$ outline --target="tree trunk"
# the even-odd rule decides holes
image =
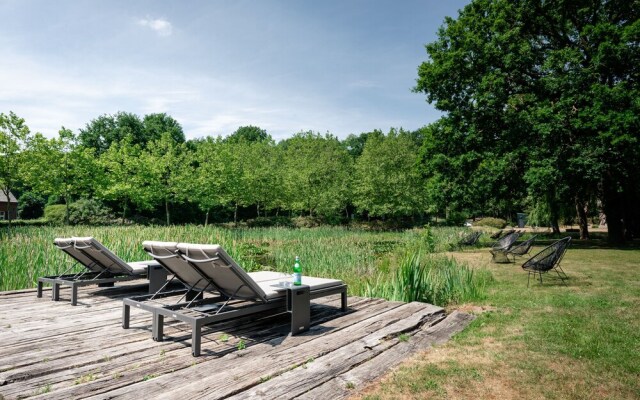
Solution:
[[[625,242],[625,225],[622,216],[623,218],[622,208],[617,193],[607,193],[605,189],[603,201],[603,210],[606,217],[606,221],[608,230],[608,239],[610,243],[617,244],[621,244]]]
[[[238,206],[238,202],[235,202],[234,217],[234,226],[237,227],[237,222]]]
[[[551,220],[551,224],[552,232],[555,234],[560,234],[560,230],[558,220],[559,219],[555,218]]]
[[[123,203],[123,207],[122,218],[121,225],[124,225],[126,216],[127,206],[127,199],[125,198]]]
[[[168,198],[165,199],[165,204],[166,220],[166,224],[167,226],[170,225],[170,220],[169,203]]]
[[[12,225],[10,205],[10,199],[9,195],[5,193],[7,199],[6,204],[7,215],[8,221],[8,227],[9,231],[11,231]]]
[[[66,205],[65,212],[65,225],[69,225],[69,202],[66,196],[65,195],[64,201],[65,199],[65,207]]]
[[[260,215],[260,205],[258,202],[256,205],[257,212],[257,216],[259,219]]]
[[[588,204],[582,201],[576,197],[575,201],[575,205],[577,213],[577,217],[580,233],[580,240],[588,240],[589,238],[587,213],[588,209]]]
[[[204,227],[206,228],[208,225],[209,216],[210,212],[210,208],[208,209],[207,209],[205,218],[205,222]]]

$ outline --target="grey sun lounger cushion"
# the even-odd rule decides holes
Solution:
[[[113,253],[93,237],[73,237],[71,238],[55,238],[54,243],[58,248],[66,253],[89,269],[94,272],[101,272],[106,271],[115,275],[142,275],[147,273],[148,265],[155,264],[155,261],[143,261],[127,263]]]

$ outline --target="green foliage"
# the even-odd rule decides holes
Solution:
[[[265,130],[258,127],[249,125],[250,126],[241,126],[234,132],[225,139],[226,142],[234,143],[245,142],[268,142],[272,140]]]
[[[15,188],[23,174],[25,169],[32,162],[24,155],[24,149],[30,138],[30,132],[24,120],[11,111],[8,116],[0,112],[0,190],[8,200],[11,192]],[[9,213],[9,226],[11,223],[11,216]]]
[[[50,223],[56,225],[60,225],[64,224],[66,215],[66,205],[57,204],[55,205],[49,205],[45,207],[44,212],[44,218]]]
[[[593,0],[585,2],[559,2],[474,0],[461,11],[457,19],[447,18],[438,33],[438,39],[426,46],[429,59],[420,66],[416,91],[425,92],[428,101],[447,114],[427,129],[422,151],[421,170],[426,178],[428,198],[440,209],[447,206],[453,209],[478,209],[497,215],[510,215],[523,209],[523,201],[528,194],[531,206],[549,209],[548,218],[557,221],[563,209],[579,210],[578,220],[585,233],[587,221],[585,207],[597,197],[603,202],[605,212],[614,222],[609,225],[610,237],[619,240],[625,224],[630,231],[640,231],[638,208],[626,206],[640,201],[639,151],[640,105],[637,100],[640,96],[640,47],[636,45],[640,37],[640,3],[605,0]]]
[[[247,226],[251,228],[268,227],[291,227],[294,225],[290,218],[284,217],[256,217],[258,218],[247,220],[246,222]]]
[[[282,185],[282,189],[284,193],[284,202],[291,210],[302,213],[306,212],[310,216],[327,216],[339,212],[346,207],[351,187],[351,176],[352,160],[348,153],[336,138],[330,135],[323,136],[312,132],[298,133],[294,137],[279,143],[283,150],[283,161],[282,165],[284,178]]]
[[[466,220],[467,218],[467,214],[462,212],[454,211],[450,211],[446,219],[446,224],[450,226],[462,226]]]
[[[173,118],[165,113],[157,113],[155,114],[151,114],[145,115],[142,122],[144,135],[143,142],[139,143],[139,144],[143,145],[152,140],[157,140],[161,139],[163,135],[168,134],[175,143],[185,143],[185,137],[181,125]],[[137,143],[134,139],[132,142]],[[130,134],[128,137],[132,137]]]
[[[98,201],[93,199],[81,199],[69,205],[69,223],[72,225],[102,225],[111,223],[114,220],[110,210]]]
[[[32,186],[34,190],[42,194],[62,198],[66,204],[70,204],[74,198],[89,196],[96,187],[102,183],[101,171],[98,167],[93,151],[78,145],[77,139],[71,131],[63,127],[59,132],[58,137],[49,139],[40,134],[36,134],[28,147],[28,155],[30,162],[25,173],[26,179]]]
[[[507,225],[507,221],[503,219],[499,218],[491,217],[485,217],[475,221],[474,224],[476,226],[483,226],[492,227],[498,229],[502,229]]]
[[[24,219],[35,219],[43,217],[44,213],[44,207],[46,202],[43,196],[37,194],[31,191],[27,191],[22,194],[18,200],[18,214],[19,218]]]
[[[113,144],[121,141],[128,137],[130,137],[133,144],[137,144],[143,146],[149,141],[142,122],[138,116],[131,113],[119,112],[113,115],[102,115],[88,123],[84,129],[81,129],[78,137],[80,145],[84,147],[93,149],[99,155],[103,153]]]
[[[388,135],[378,134],[369,136],[360,157],[356,160],[355,173],[353,203],[362,211],[366,211],[370,216],[383,217],[398,217],[418,214],[424,207],[423,185],[415,167],[418,154],[418,148],[413,140],[406,132],[391,130]]]
[[[387,299],[407,302],[418,301],[444,306],[451,303],[480,300],[485,294],[486,277],[480,276],[467,266],[460,264],[453,259],[437,255],[425,255],[420,252],[410,252],[402,260],[399,266],[390,277],[380,274],[377,279],[368,283],[365,295],[369,297],[382,297]]]

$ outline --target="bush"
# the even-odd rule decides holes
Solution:
[[[293,225],[291,219],[283,216],[276,217],[259,217],[252,219],[246,221],[247,226],[252,228],[257,227],[270,227],[274,226],[279,227],[292,227]]]
[[[304,216],[300,216],[292,219],[291,221],[294,227],[299,228],[309,228],[318,227],[322,225],[322,221],[320,219],[313,217]]]
[[[19,218],[24,219],[35,219],[43,217],[45,202],[44,198],[32,192],[24,192],[20,197],[18,204],[18,214]]]
[[[60,225],[64,224],[66,211],[66,206],[63,204],[57,204],[53,205],[49,205],[45,207],[44,212],[44,218],[50,223],[56,225]]]
[[[69,225],[76,225],[82,224],[91,225],[100,225],[109,224],[114,220],[110,210],[97,200],[89,199],[81,199],[69,205]],[[45,207],[45,219],[50,223],[56,225],[61,225],[65,223],[66,206],[63,204],[50,205]]]
[[[451,226],[462,226],[466,221],[467,217],[466,214],[459,212],[450,212],[446,221],[446,225]]]
[[[499,218],[490,217],[486,217],[479,220],[474,223],[475,226],[483,226],[492,227],[498,229],[503,229],[507,224],[506,220]]]
[[[69,206],[69,223],[72,225],[84,224],[89,225],[103,225],[113,223],[113,217],[111,213],[111,210],[98,201],[93,199],[80,199]]]

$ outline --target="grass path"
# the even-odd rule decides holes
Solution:
[[[578,242],[567,253],[562,265],[569,277],[568,286],[564,286],[546,276],[542,286],[534,282],[527,290],[527,274],[517,265],[492,264],[487,249],[450,253],[456,259],[467,262],[475,268],[489,269],[494,277],[486,300],[476,304],[466,304],[455,308],[478,313],[478,317],[471,326],[447,345],[416,356],[355,398],[371,400],[396,398],[570,399],[640,399],[640,249],[611,249]]]

